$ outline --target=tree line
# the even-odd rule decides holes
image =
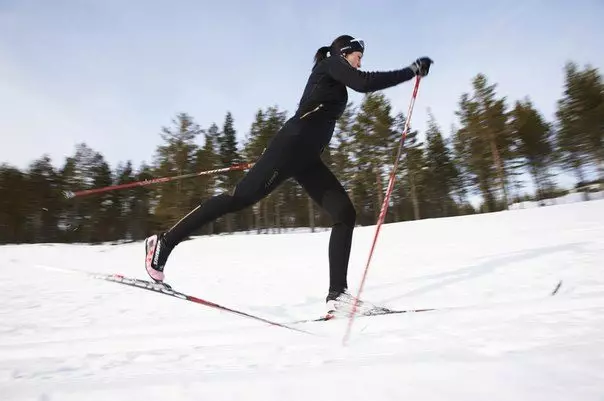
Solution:
[[[423,136],[411,127],[397,173],[386,222],[434,218],[503,210],[513,201],[552,197],[565,192],[556,187],[553,170],[573,171],[579,185],[587,180],[586,170],[598,168],[599,183],[604,181],[604,84],[598,69],[569,62],[564,66],[565,78],[554,121],[547,121],[528,97],[512,102],[497,94],[497,84],[490,82],[485,74],[478,74],[472,79],[470,92],[461,94],[455,113],[459,120],[446,136],[431,113]],[[112,171],[104,156],[84,143],[76,144],[75,153],[56,168],[47,154],[32,162],[24,171],[6,164],[0,165],[0,243],[55,242],[98,242],[139,240],[153,232],[167,228],[210,196],[233,188],[245,172],[234,171],[71,198],[64,197],[64,193],[203,171],[254,161],[261,155],[271,137],[282,127],[289,115],[276,105],[259,109],[242,143],[238,143],[232,114],[228,111],[223,122],[202,129],[188,113],[178,113],[169,127],[161,127],[161,141],[150,162],[134,167],[131,161],[122,162]],[[359,105],[350,103],[337,125],[332,142],[322,156],[348,190],[357,211],[357,223],[363,226],[376,223],[406,116],[401,113],[394,114],[389,99],[381,92],[365,95]],[[254,207],[222,218],[198,231],[202,235],[243,231],[274,232],[297,227],[330,227],[330,221],[294,182],[287,182]],[[520,177],[529,174],[536,193],[520,198],[518,194]],[[475,210],[468,199],[479,194],[483,203]]]

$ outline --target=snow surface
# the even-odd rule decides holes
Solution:
[[[343,320],[301,325],[319,335],[312,336],[265,324],[159,294],[51,269],[57,267],[104,273],[118,273],[145,278],[143,244],[101,245],[20,245],[0,247],[3,278],[0,282],[0,400],[348,400],[604,400],[604,201],[594,201],[480,215],[383,225],[362,298],[394,308],[444,308],[438,311],[356,319],[348,346],[341,345],[347,322]],[[327,250],[329,232],[276,234],[200,237],[177,246],[166,269],[167,279],[176,289],[228,306],[283,322],[318,316],[322,312],[328,279]],[[362,274],[375,227],[356,229],[350,271],[350,287],[355,292]],[[560,280],[563,284],[555,296],[550,295]]]
[[[563,196],[543,200],[539,202],[537,201],[529,201],[517,202],[509,205],[509,209],[523,209],[544,206],[559,205],[563,204],[587,201],[598,200],[604,199],[604,191],[598,191],[594,192],[573,192]]]

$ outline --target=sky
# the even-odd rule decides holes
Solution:
[[[188,112],[203,129],[215,123],[221,127],[227,110],[233,114],[240,143],[245,138],[257,109],[275,105],[293,115],[309,74],[315,49],[328,44],[339,34],[349,34],[367,41],[362,70],[372,71],[397,69],[408,65],[417,57],[430,56],[435,62],[428,77],[422,81],[411,121],[413,128],[424,131],[430,109],[445,136],[449,137],[460,95],[471,90],[471,79],[483,72],[510,104],[528,96],[548,120],[553,120],[557,100],[562,96],[564,63],[570,60],[603,69],[604,3],[600,0],[557,1],[535,0],[498,2],[468,1],[444,2],[362,1],[271,0],[267,1],[121,0],[55,0],[0,0],[0,161],[22,168],[47,153],[57,167],[75,151],[75,143],[84,142],[103,155],[113,168],[130,159],[136,166],[152,160],[156,147],[161,143],[160,132],[179,112]],[[408,82],[384,91],[395,111],[407,112],[413,83]],[[349,89],[350,100],[359,105],[363,95]]]

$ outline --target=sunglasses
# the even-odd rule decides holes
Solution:
[[[360,39],[353,39],[352,41],[351,39],[351,44],[355,42],[359,44],[361,48],[365,49],[365,44],[364,40]]]

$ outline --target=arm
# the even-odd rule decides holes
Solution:
[[[331,77],[358,92],[364,93],[377,91],[391,87],[412,79],[416,74],[411,68],[407,67],[398,70],[383,72],[366,72],[360,71],[354,68],[342,57],[333,57],[328,68],[328,72]]]

